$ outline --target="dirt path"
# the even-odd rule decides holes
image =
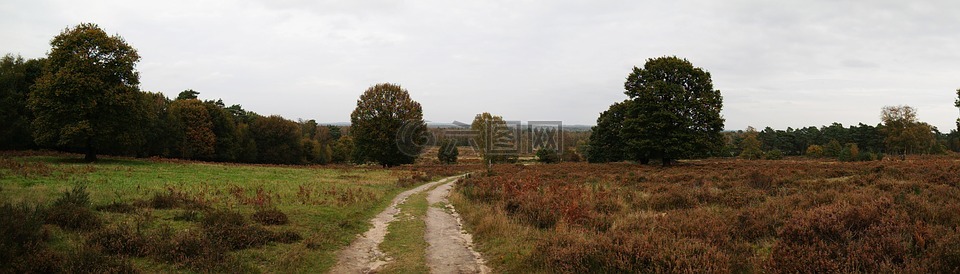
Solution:
[[[461,176],[453,176],[437,181],[425,184],[398,194],[393,200],[391,205],[374,217],[371,221],[373,227],[355,240],[346,248],[338,253],[338,263],[331,269],[330,273],[369,273],[374,271],[388,262],[382,251],[379,250],[378,245],[383,241],[387,231],[388,224],[395,220],[396,215],[399,211],[397,205],[402,204],[410,195],[421,192],[439,184],[444,184],[451,185]]]
[[[490,273],[490,269],[486,267],[482,258],[479,253],[473,250],[472,236],[463,230],[461,219],[453,207],[446,199],[455,181],[453,180],[430,191],[427,197],[427,201],[431,206],[427,209],[425,239],[428,244],[426,255],[427,262],[431,273]]]

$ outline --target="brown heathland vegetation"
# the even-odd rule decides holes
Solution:
[[[611,164],[499,165],[490,174],[474,176],[462,182],[451,201],[463,214],[467,225],[477,238],[480,249],[495,270],[510,272],[781,272],[908,273],[958,272],[960,264],[960,160],[944,157],[892,161],[845,163],[801,159],[776,161],[711,160],[687,162],[670,169],[622,163]]]

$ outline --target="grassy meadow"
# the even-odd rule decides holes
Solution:
[[[335,252],[365,230],[369,219],[384,207],[401,190],[433,178],[429,171],[310,166],[271,166],[115,158],[104,159],[94,164],[81,163],[77,155],[6,153],[0,159],[0,198],[9,222],[2,229],[8,234],[3,245],[28,246],[23,248],[10,247],[3,252],[26,254],[19,258],[14,254],[3,254],[20,270],[62,270],[83,269],[101,272],[133,270],[145,272],[182,271],[209,272],[321,272],[336,262]],[[102,261],[102,267],[88,265]],[[49,264],[63,264],[61,268]]]
[[[674,167],[665,168],[623,163],[597,164],[567,163],[552,165],[497,165],[490,174],[472,177],[459,183],[451,201],[461,213],[481,252],[495,272],[520,273],[617,273],[625,272],[670,273],[953,273],[960,271],[960,160],[950,157],[911,157],[905,161],[839,162],[800,158],[775,161],[721,160],[686,161]]]

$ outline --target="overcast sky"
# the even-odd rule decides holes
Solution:
[[[0,0],[0,53],[18,53],[27,58],[43,57],[49,48],[49,40],[65,28],[92,21],[111,34],[119,34],[140,53],[141,88],[174,97],[182,90],[195,89],[203,100],[221,98],[228,104],[238,104],[256,113],[329,122],[347,122],[361,92],[379,82],[401,83],[423,107],[425,119],[436,122],[467,121],[485,111],[504,116],[507,120],[559,120],[567,124],[594,124],[598,114],[614,102],[624,100],[623,82],[633,66],[642,66],[646,59],[670,54],[685,58],[712,73],[715,88],[722,91],[727,129],[824,125],[832,122],[877,124],[882,106],[906,104],[918,109],[920,119],[949,132],[959,114],[953,104],[960,81],[960,1],[448,1],[298,1],[84,1]]]

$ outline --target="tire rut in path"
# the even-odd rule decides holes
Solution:
[[[453,206],[449,204],[447,198],[456,179],[438,187],[429,192],[427,198],[428,206],[426,218],[426,230],[424,236],[428,244],[426,255],[426,260],[431,273],[490,273],[490,269],[486,267],[481,255],[473,249],[472,236],[465,231],[462,226],[462,221]],[[444,208],[439,208],[434,204],[442,204]]]
[[[331,268],[330,273],[368,273],[373,272],[388,262],[385,255],[378,247],[387,233],[387,228],[390,222],[394,221],[399,210],[397,206],[405,201],[407,197],[413,194],[418,193],[440,184],[447,183],[452,185],[461,176],[454,176],[421,185],[417,187],[400,193],[393,199],[391,205],[374,217],[370,222],[374,226],[356,239],[347,247],[338,253],[338,263]]]

